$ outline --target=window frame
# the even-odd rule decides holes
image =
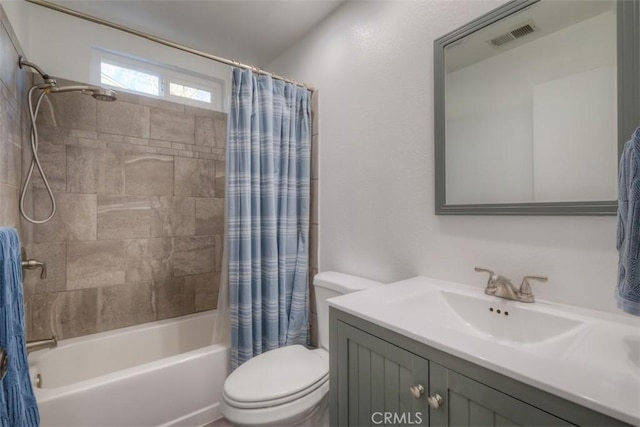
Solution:
[[[94,84],[108,87],[114,90],[191,106],[210,110],[223,111],[224,81],[218,78],[203,75],[176,67],[155,63],[128,55],[94,47],[92,51],[92,57],[90,81]],[[101,82],[102,62],[159,77],[159,95],[149,94],[132,89],[119,87]],[[172,83],[203,90],[211,93],[211,103],[171,94],[168,86]]]

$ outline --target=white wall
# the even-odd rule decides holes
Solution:
[[[37,64],[51,75],[58,77],[81,82],[90,82],[90,73],[92,53],[92,47],[99,47],[125,53],[161,64],[177,67],[204,75],[219,78],[225,80],[225,105],[230,89],[230,67],[219,63],[171,48],[116,30],[35,5],[29,5],[29,59]]]
[[[23,50],[28,56],[29,52],[29,46],[30,42],[29,37],[29,5],[23,0],[0,0],[0,4],[3,8],[7,16]]]
[[[270,65],[267,69],[313,83],[319,88],[320,162],[320,269],[341,271],[385,281],[393,281],[417,275],[423,275],[470,283],[482,288],[487,278],[472,271],[474,266],[492,267],[518,282],[526,274],[549,275],[549,283],[534,285],[534,293],[540,298],[611,311],[616,311],[613,298],[617,269],[614,217],[548,217],[434,216],[433,117],[433,40],[500,5],[500,1],[422,1],[418,2],[347,2],[317,28]]]

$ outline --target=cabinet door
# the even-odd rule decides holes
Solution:
[[[387,425],[428,425],[428,406],[426,402],[426,394],[428,390],[428,361],[398,347],[339,321],[338,326],[338,425],[360,426]],[[412,395],[411,387],[420,385],[424,388],[424,394],[417,399]]]
[[[442,403],[438,409],[430,408],[431,426],[568,426],[575,425],[476,381],[431,362],[430,367],[430,385],[429,389],[431,395],[439,394],[442,398]]]

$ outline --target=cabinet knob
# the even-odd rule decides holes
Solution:
[[[438,394],[433,395],[435,396],[428,396],[427,399],[429,406],[434,409],[438,409],[442,404],[443,402],[443,398]]]
[[[418,384],[410,387],[410,391],[414,398],[419,398],[423,395],[425,391],[424,387],[420,384]]]

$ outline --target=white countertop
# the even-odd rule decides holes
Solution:
[[[640,318],[622,314],[618,315],[543,301],[527,304],[484,295],[482,288],[422,277],[418,277],[330,299],[329,305],[415,340],[607,415],[634,425],[640,425]],[[451,310],[444,312],[440,306],[448,304],[436,296],[442,291],[471,296],[498,308],[516,313],[547,313],[580,322],[581,326],[569,334],[537,342],[515,342],[511,339],[498,338],[476,330],[464,318],[453,319]],[[527,327],[517,323],[519,314],[512,314],[508,321],[518,328]]]

